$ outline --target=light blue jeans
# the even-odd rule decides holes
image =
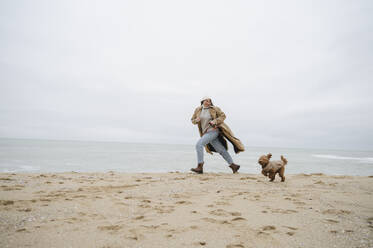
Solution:
[[[214,130],[206,133],[200,138],[196,144],[196,148],[197,156],[198,163],[203,163],[204,161],[203,156],[204,158],[204,152],[203,150],[205,145],[209,143],[213,146],[216,151],[226,160],[229,165],[233,163],[233,161],[230,155],[223,145],[220,142],[218,138],[219,132],[218,130]]]

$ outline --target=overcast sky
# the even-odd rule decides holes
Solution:
[[[171,0],[143,1],[139,0],[127,1],[49,1],[10,1],[0,0],[0,137],[81,140],[194,144],[199,137],[197,127],[191,124],[190,119],[201,98],[207,94],[227,115],[226,122],[246,146],[263,146],[355,149],[373,150],[373,0],[267,1]]]

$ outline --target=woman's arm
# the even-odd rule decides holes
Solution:
[[[197,113],[199,108],[196,108],[193,115],[191,119],[191,122],[195,125],[199,123],[200,121],[200,119],[201,118],[197,117]]]
[[[213,120],[212,121],[213,124],[218,126],[222,123],[223,123],[226,118],[226,116],[224,112],[218,107],[214,107],[214,108],[216,111],[216,118]]]

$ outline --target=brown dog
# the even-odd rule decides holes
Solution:
[[[281,162],[280,160],[276,161],[269,161],[272,156],[272,154],[270,153],[266,155],[262,155],[259,159],[258,162],[262,167],[262,174],[269,177],[271,182],[275,180],[275,175],[278,173],[281,178],[281,181],[284,182],[285,180],[284,171],[285,173],[285,165],[286,165],[288,161],[281,154]]]

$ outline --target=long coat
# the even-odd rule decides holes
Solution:
[[[234,148],[235,153],[238,153],[244,151],[244,146],[238,138],[236,138],[230,128],[224,122],[226,116],[222,110],[218,107],[212,105],[209,109],[210,114],[212,118],[212,122],[215,124],[220,131],[218,136],[219,140],[226,149],[228,149],[227,143],[226,139],[228,139],[233,146]],[[198,125],[198,128],[201,138],[203,134],[202,131],[201,123],[196,121],[197,117],[201,117],[200,116],[202,110],[202,106],[198,106],[195,110],[193,115],[191,119],[192,123]],[[211,144],[207,144],[205,147],[206,151],[211,154],[216,151]]]

